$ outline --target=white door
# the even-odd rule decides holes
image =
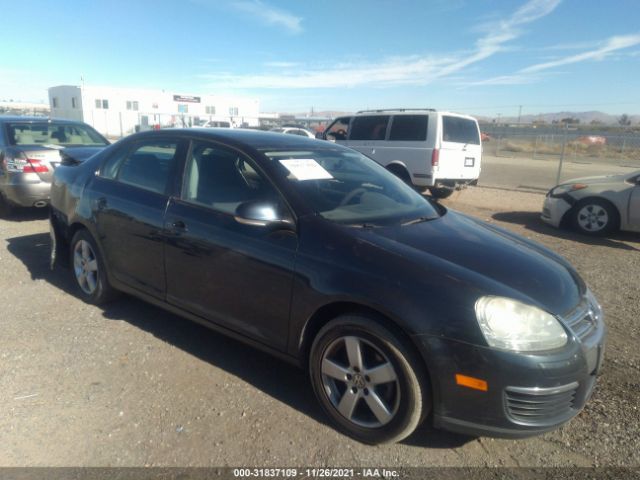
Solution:
[[[438,180],[473,180],[478,178],[480,173],[482,149],[480,139],[480,133],[477,123],[474,119],[447,114],[441,116],[441,144],[438,169],[434,174]]]

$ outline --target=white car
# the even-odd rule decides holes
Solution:
[[[281,133],[301,136],[311,138],[315,138],[314,134],[305,129],[297,127],[278,127],[271,129],[271,131]]]
[[[352,116],[338,118],[323,132],[323,138],[359,151],[373,159],[409,184],[421,190],[428,188],[435,198],[445,198],[453,193],[454,189],[477,183],[481,169],[482,148],[480,131],[477,120],[470,116],[430,109],[363,110]]]
[[[582,233],[590,235],[602,235],[614,230],[620,230],[640,232],[640,170],[627,174],[590,177],[571,180],[555,187],[548,192],[545,199],[541,217],[543,221],[556,227],[565,226],[571,226]]]

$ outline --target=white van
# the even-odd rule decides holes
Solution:
[[[395,109],[393,110],[373,110],[361,111],[354,115],[337,118],[323,133],[323,138],[354,149],[370,157],[416,188],[428,188],[434,197],[445,198],[457,188],[472,184],[477,184],[481,169],[482,146],[479,127],[476,119],[465,115],[428,109]]]

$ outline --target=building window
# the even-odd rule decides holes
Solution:
[[[102,101],[102,108],[104,109],[108,109],[109,107],[109,105],[108,100],[104,99]]]
[[[54,108],[58,108],[58,98],[56,97],[52,97],[52,107]]]
[[[139,109],[139,105],[138,101],[126,101],[126,108],[127,110],[131,110],[138,111]]]
[[[157,109],[158,109],[158,103],[153,103],[152,106],[152,108]]]
[[[215,106],[205,106],[206,114],[213,115],[215,115],[216,111]]]
[[[102,107],[102,101],[100,99],[96,99],[95,102],[95,108],[97,109],[101,109]]]
[[[178,112],[181,113],[188,113],[188,105],[184,104],[179,104],[178,107]]]
[[[229,115],[232,116],[238,116],[238,107],[230,107],[229,110]]]
[[[71,104],[73,109],[76,109],[77,107],[77,101],[76,97],[72,97],[71,100]]]

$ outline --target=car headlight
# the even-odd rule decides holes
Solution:
[[[489,346],[512,351],[525,352],[544,351],[564,346],[567,342],[567,336],[566,332],[558,320],[550,314],[538,308],[509,298],[492,296],[480,297],[474,306],[478,323]]]
[[[589,186],[585,184],[576,183],[578,184],[572,184],[560,185],[551,190],[551,195],[559,195],[574,191],[583,189]]]
[[[597,320],[602,320],[602,308],[598,301],[591,290],[587,288],[586,297],[590,307],[594,314]]]

